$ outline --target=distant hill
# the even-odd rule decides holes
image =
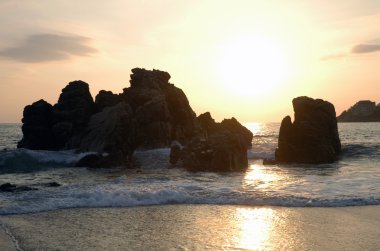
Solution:
[[[363,100],[358,102],[353,106],[347,110],[337,117],[338,122],[380,122],[380,104],[375,105],[377,103],[369,100]]]

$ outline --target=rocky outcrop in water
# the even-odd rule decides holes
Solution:
[[[88,84],[82,81],[75,81],[68,84],[62,91],[57,103],[53,106],[42,100],[24,108],[23,124],[23,139],[19,142],[18,147],[51,150],[76,149],[81,152],[91,151],[96,153],[86,156],[76,164],[82,166],[100,167],[122,165],[127,165],[135,149],[149,149],[169,146],[174,141],[181,145],[186,146],[186,155],[182,150],[178,152],[178,159],[184,159],[185,166],[193,170],[240,170],[247,167],[247,160],[246,151],[252,139],[252,134],[234,118],[225,120],[221,123],[216,123],[208,113],[197,118],[184,92],[169,82],[170,76],[167,72],[134,68],[131,75],[130,87],[124,89],[122,93],[118,94],[102,90],[96,97],[94,102],[90,93]],[[210,120],[210,129],[202,121],[202,117]],[[195,163],[199,163],[199,168],[195,168]],[[206,150],[207,156],[202,153]]]
[[[203,133],[198,136],[193,138],[187,145],[183,147],[177,143],[172,145],[171,149],[170,162],[173,164],[179,162],[187,169],[193,171],[241,171],[248,168],[247,150],[251,143],[253,135],[250,131],[243,126],[234,118],[225,120],[221,123],[216,123],[209,112],[207,112],[198,116],[198,123],[200,124]]]
[[[114,166],[120,164],[124,165],[128,162],[136,147],[135,136],[135,124],[131,107],[124,102],[121,102],[114,106],[106,107],[100,112],[93,115],[90,119],[79,144],[79,150],[83,152],[93,151],[99,153],[97,162],[91,159],[91,166]],[[80,165],[84,165],[84,160],[82,160]],[[103,157],[103,153],[108,154]],[[89,156],[84,158],[88,160]]]
[[[122,101],[122,100],[119,95],[115,94],[114,94],[110,91],[101,90],[97,95],[95,99],[95,104],[98,111],[102,111],[104,108],[113,106],[117,104]]]
[[[369,100],[363,100],[358,102],[353,106],[347,110],[342,112],[337,118],[338,122],[380,122],[380,104],[375,105],[377,103]]]
[[[0,186],[0,192],[23,192],[27,191],[38,190],[38,189],[26,186],[19,186],[9,183],[5,183],[1,185]]]
[[[95,112],[95,106],[90,93],[88,84],[82,81],[75,81],[69,83],[62,91],[58,101],[54,106],[43,100],[38,101],[25,107],[22,121],[23,139],[18,143],[18,147],[21,148],[49,150],[70,149],[78,147],[83,132],[89,119]]]
[[[147,149],[161,147],[168,147],[173,140],[177,140],[183,144],[189,141],[197,133],[199,129],[196,122],[196,115],[190,106],[187,98],[182,90],[169,83],[170,75],[166,72],[156,70],[150,71],[144,69],[134,68],[132,72],[129,88],[125,88],[123,93],[119,95],[131,106],[134,112],[136,123],[136,140],[139,147]]]
[[[26,106],[24,109],[22,123],[23,121],[22,130],[23,134],[23,138],[18,144],[18,148],[26,148],[35,150],[38,149],[47,150],[56,149],[55,139],[54,139],[52,130],[53,120],[53,109],[52,105],[41,99],[31,105]]]
[[[289,116],[285,117],[282,121],[279,134],[278,147],[275,153],[276,161],[288,163],[329,163],[335,161],[341,151],[341,145],[338,132],[335,108],[331,103],[320,99],[314,99],[307,97],[298,97],[293,100],[294,115],[295,117],[293,124]]]
[[[65,147],[70,149],[77,148],[80,142],[82,134],[90,118],[96,111],[94,102],[89,90],[89,85],[82,81],[72,81],[64,88],[63,88],[59,98],[58,103],[53,106],[53,121],[54,123],[52,128],[57,148],[60,149]]]

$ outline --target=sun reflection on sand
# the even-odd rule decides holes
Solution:
[[[261,250],[269,248],[269,242],[271,233],[274,231],[273,227],[274,213],[271,208],[256,208],[252,209],[248,208],[237,208],[236,211],[236,219],[238,223],[238,233],[236,241],[239,248],[243,249],[252,250]]]

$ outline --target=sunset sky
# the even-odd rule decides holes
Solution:
[[[130,69],[138,67],[168,71],[172,77],[170,81],[185,92],[196,114],[210,111],[217,120],[234,116],[243,122],[253,121],[278,122],[286,115],[293,114],[291,101],[294,97],[303,95],[328,100],[334,104],[338,114],[363,98],[380,102],[380,0],[357,0],[327,1],[321,0],[259,1],[181,0],[141,1],[119,0],[108,1],[92,0],[71,1],[55,0],[44,1],[30,0],[0,0],[0,122],[20,122],[24,106],[42,98],[53,104],[57,101],[60,91],[68,82],[79,79],[89,83],[93,98],[102,88],[117,93],[129,85]]]

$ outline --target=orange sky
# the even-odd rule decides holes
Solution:
[[[184,90],[197,115],[209,110],[217,120],[234,116],[243,122],[254,121],[280,121],[287,114],[292,115],[291,99],[301,95],[328,100],[334,104],[338,114],[360,100],[366,98],[380,103],[380,1],[361,1],[348,0],[344,1],[251,1],[166,0],[158,1],[128,1],[122,0],[106,1],[94,0],[70,1],[56,0],[42,1],[0,0],[0,22],[2,26],[0,33],[0,122],[20,122],[22,115],[23,107],[42,98],[52,103],[56,102],[62,88],[70,81],[80,79],[89,83],[93,97],[103,88],[117,93],[129,85],[130,69],[135,67],[154,68],[167,71],[172,75],[171,82]]]

